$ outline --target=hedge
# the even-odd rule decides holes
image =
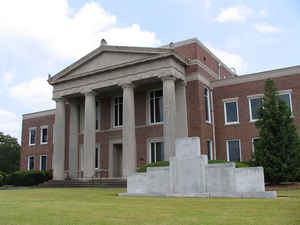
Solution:
[[[143,166],[138,169],[137,168],[137,172],[146,172],[148,166],[149,167],[162,167],[169,166],[169,161],[160,161],[158,162],[152,163],[143,165]],[[233,162],[236,164],[236,168],[249,167],[249,163],[247,162]],[[208,160],[209,165],[210,164],[217,163],[229,163],[228,161],[222,160]]]
[[[146,172],[148,166],[149,167],[162,167],[169,166],[169,161],[160,161],[158,162],[152,163],[143,165],[143,166],[138,169],[137,168],[137,172]]]
[[[7,175],[6,179],[5,180],[5,184],[17,186],[30,186],[37,185],[44,182],[49,180],[52,179],[52,171],[43,171],[31,170],[29,171],[17,171],[11,174]]]
[[[1,173],[0,175],[0,187],[3,186],[4,182],[4,177]]]

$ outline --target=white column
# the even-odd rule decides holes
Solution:
[[[175,89],[176,95],[176,138],[188,137],[188,132],[187,113],[186,94],[186,82],[182,81],[178,81],[177,80]]]
[[[122,141],[123,145],[122,164],[122,176],[125,177],[136,172],[136,146],[135,123],[135,115],[134,92],[134,88],[133,84],[129,83],[128,83],[121,85],[123,89],[123,120]]]
[[[85,120],[84,129],[84,159],[83,172],[83,176],[85,179],[89,179],[93,177],[94,176],[95,168],[95,159],[96,137],[96,123],[95,125],[96,117],[96,108],[95,97],[95,93],[91,91],[92,92],[85,93],[85,111],[84,122]]]
[[[78,147],[79,141],[78,137],[79,133],[79,103],[75,100],[71,100],[70,103],[70,127],[69,146],[69,176],[72,178],[77,178],[78,176]]]
[[[56,103],[55,121],[54,130],[54,146],[52,163],[53,175],[53,179],[56,180],[64,180],[64,174],[65,152],[65,103],[64,99],[60,98],[59,99],[55,99]]]
[[[175,82],[176,78],[172,76],[164,76],[160,78],[163,80],[163,100],[164,122],[164,142],[165,160],[169,160],[169,158],[175,156],[175,138],[176,130],[175,132],[176,126],[176,107],[175,86]]]

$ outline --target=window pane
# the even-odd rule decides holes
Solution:
[[[150,161],[151,163],[155,162],[155,144],[153,143],[151,143],[151,157]]]
[[[211,160],[212,159],[211,154],[211,145],[210,141],[207,141],[207,147],[208,155],[207,153],[208,157],[208,160]]]
[[[117,125],[122,126],[123,124],[123,103],[120,103],[119,106],[119,124]]]
[[[231,103],[226,103],[226,108],[227,122],[235,122],[239,121],[237,119],[237,106],[236,102],[229,102]]]
[[[163,143],[159,142],[155,143],[156,145],[156,162],[161,161],[165,160],[164,159]]]
[[[44,143],[48,142],[48,129],[47,128],[43,128],[42,131],[42,142]]]
[[[233,141],[228,141],[228,145],[229,157],[229,161],[240,161],[240,148],[239,141],[237,140]]]
[[[98,164],[99,152],[97,147],[95,150],[95,168],[98,168]]]
[[[162,90],[158,90],[156,91],[155,92],[155,97],[158,98],[163,96],[163,91]]]
[[[34,157],[30,157],[29,160],[29,170],[33,170],[34,168]]]
[[[41,156],[41,170],[46,170],[46,166],[47,158],[46,156]]]
[[[150,119],[151,123],[154,123],[154,99],[150,99]]]
[[[160,111],[161,105],[161,100],[162,99],[158,98],[156,99],[155,100],[155,122],[160,122],[162,121],[161,114],[161,109]]]
[[[291,108],[290,101],[290,99],[289,94],[281,94],[283,95],[279,95],[280,100],[284,101],[288,106],[290,108]]]
[[[115,105],[114,108],[114,125],[117,126],[118,126],[118,105]]]
[[[31,132],[30,136],[31,140],[30,138],[30,144],[35,144],[35,137],[36,131],[37,130],[34,129],[30,130],[30,134]]]
[[[252,120],[258,119],[258,110],[262,103],[262,98],[257,98],[255,99],[251,99],[250,102],[251,106],[251,110]]]
[[[163,100],[162,96],[159,100],[159,118],[158,122],[163,122]]]

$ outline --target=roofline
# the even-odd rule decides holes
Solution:
[[[270,78],[276,78],[285,76],[296,75],[300,75],[300,64],[296,66],[288,67],[271,70],[265,71],[249,74],[241,75],[237,77],[224,79],[225,80],[218,80],[212,81],[212,86],[215,87],[220,87],[233,85],[243,83],[252,82],[260,80],[264,80]]]
[[[52,109],[48,110],[41,111],[30,113],[24,114],[22,115],[23,119],[23,120],[28,119],[36,118],[45,116],[54,115],[55,115],[55,109]]]
[[[175,42],[173,48],[175,48],[186,45],[194,43],[198,44],[201,47],[212,57],[225,68],[234,76],[237,76],[237,74],[232,71],[227,65],[212,52],[200,41],[199,40],[199,39],[195,37],[193,38],[181,41]],[[169,45],[163,45],[165,46],[161,46],[161,48],[170,48]]]
[[[166,53],[174,50],[170,49],[162,48],[142,47],[121,46],[109,45],[101,45],[101,46],[95,49],[86,55],[82,57],[56,74],[47,80],[51,84],[52,81],[55,81],[56,78],[59,77],[63,76],[79,66],[84,63],[88,61],[94,57],[102,53],[107,51],[114,52],[125,52],[140,53],[157,54]]]
[[[96,69],[92,71],[81,73],[76,76],[69,79],[64,79],[62,76],[61,79],[58,81],[55,80],[51,81],[47,81],[52,85],[54,85],[58,83],[65,82],[69,80],[81,78],[82,76],[93,75],[97,73],[100,73],[105,72],[111,70],[117,69],[133,65],[150,61],[154,61],[162,58],[173,57],[177,60],[184,65],[188,65],[186,61],[181,56],[176,53],[172,51],[173,52],[170,52],[163,54],[156,55],[152,57],[149,57],[133,61],[131,61],[120,64],[104,67]]]

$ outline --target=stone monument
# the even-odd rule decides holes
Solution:
[[[276,198],[278,194],[274,191],[265,191],[263,167],[236,168],[234,163],[226,163],[208,164],[207,155],[201,155],[200,146],[200,137],[188,137],[177,139],[175,144],[176,156],[170,158],[170,163],[169,167],[148,167],[146,173],[135,173],[127,177],[127,193],[120,193],[119,196],[154,196],[187,197],[220,197],[243,198]]]

